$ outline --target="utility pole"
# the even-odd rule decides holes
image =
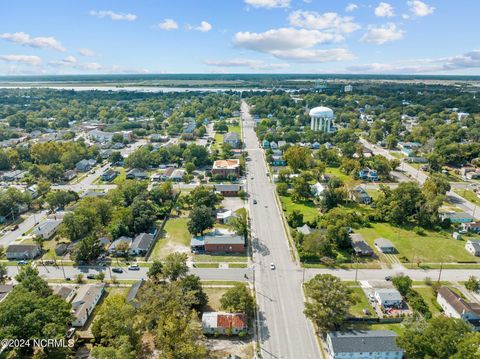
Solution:
[[[440,268],[438,278],[437,283],[440,283],[441,276],[443,268],[443,258],[440,266]]]
[[[355,277],[355,283],[357,283],[358,277],[358,270],[359,264],[358,259],[359,258],[355,257],[356,264]]]
[[[63,260],[61,261],[63,274],[64,275],[64,279],[66,279],[66,274],[65,273]]]

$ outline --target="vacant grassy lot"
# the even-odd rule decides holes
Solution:
[[[454,192],[463,197],[469,201],[477,205],[480,205],[480,199],[475,192],[471,190],[455,189]]]
[[[443,232],[425,231],[425,235],[418,235],[413,230],[395,227],[387,223],[373,223],[371,228],[363,228],[355,232],[362,234],[366,240],[372,247],[375,239],[381,237],[388,239],[393,243],[399,252],[398,258],[406,257],[410,263],[418,260],[428,263],[432,263],[464,261],[474,261],[479,262],[478,258],[472,256],[464,249],[465,241],[453,239],[448,232]]]
[[[353,291],[356,302],[353,306],[350,307],[350,313],[352,316],[359,317],[366,317],[363,313],[363,309],[368,309],[372,315],[373,313],[374,315],[374,311],[367,298],[363,290],[359,287],[351,287],[352,291]]]
[[[431,312],[434,316],[440,313],[440,307],[437,302],[436,297],[434,294],[433,288],[426,286],[428,287],[414,287],[413,289],[419,293],[423,298],[427,304]]]
[[[279,196],[283,209],[287,217],[293,210],[299,210],[303,215],[305,221],[310,221],[314,220],[319,213],[313,202],[309,201],[303,201],[299,203],[294,203],[290,196]]]
[[[341,170],[337,167],[327,167],[325,171],[326,174],[329,174],[339,178],[341,180],[348,186],[353,186],[360,183],[360,181],[356,180],[340,171]]]
[[[164,228],[164,233],[157,241],[150,257],[152,259],[159,259],[163,258],[169,254],[176,251],[188,252],[190,243],[191,236],[187,228],[188,218],[182,217],[175,218],[172,218],[168,220]]]
[[[208,297],[208,301],[207,308],[205,308],[205,311],[221,311],[221,309],[220,300],[223,295],[229,288],[225,287],[204,287],[203,289],[205,293],[206,293]]]

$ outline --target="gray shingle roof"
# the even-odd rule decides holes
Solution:
[[[396,352],[403,350],[397,346],[396,341],[397,336],[395,332],[387,330],[374,330],[370,331],[365,331],[333,332],[327,334],[331,339],[333,351],[336,353],[379,352]]]

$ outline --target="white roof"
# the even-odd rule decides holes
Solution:
[[[309,112],[309,115],[315,117],[320,117],[333,118],[334,114],[333,115],[333,110],[327,107],[321,106],[317,107],[312,108]]]

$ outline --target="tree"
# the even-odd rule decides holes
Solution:
[[[305,169],[309,168],[312,163],[313,163],[313,159],[311,154],[311,150],[305,147],[295,145],[290,147],[284,152],[283,157],[287,162],[289,166],[295,173],[299,170]]]
[[[206,294],[203,290],[203,288],[199,277],[191,274],[186,276],[180,280],[180,285],[184,293],[188,293],[189,292],[193,294],[195,301],[192,306],[194,309],[199,310],[205,306],[206,306],[208,302],[208,298]]]
[[[463,339],[457,346],[457,353],[450,358],[454,359],[476,359],[480,358],[480,333],[470,333],[465,335]]]
[[[305,309],[303,313],[315,323],[321,332],[333,329],[338,330],[343,323],[351,305],[355,303],[351,289],[342,283],[339,278],[328,274],[318,274],[305,284],[305,295],[310,298],[310,301],[305,303]]]
[[[240,235],[247,239],[248,233],[248,223],[247,212],[245,208],[242,208],[237,211],[235,216],[234,216],[228,221],[228,225],[232,228],[237,235]]]
[[[113,295],[107,297],[104,304],[98,312],[95,320],[92,326],[92,333],[95,337],[96,341],[103,347],[108,347],[117,349],[122,346],[125,342],[128,343],[128,351],[122,350],[125,354],[124,358],[137,358],[137,353],[136,349],[138,345],[140,335],[135,325],[135,308],[130,304],[126,302],[124,297],[120,295]]]
[[[302,200],[310,198],[312,195],[311,191],[311,187],[307,177],[303,175],[299,176],[293,180],[292,191],[292,200],[296,202],[298,202]]]
[[[478,292],[480,289],[480,280],[477,280],[474,276],[470,276],[468,280],[465,283],[465,287],[470,291],[474,292]]]
[[[6,281],[8,277],[8,275],[7,266],[5,264],[1,263],[0,264],[0,284],[4,284]]]
[[[195,171],[196,167],[194,163],[190,162],[186,163],[184,167],[187,173],[190,174],[194,171]]]
[[[397,275],[399,276],[395,276],[392,280],[392,283],[402,296],[406,296],[409,291],[411,290],[413,281],[412,280],[409,276],[401,275]]]
[[[457,353],[457,347],[471,331],[469,325],[462,319],[449,318],[442,316],[438,316],[428,321],[422,320],[418,320],[404,325],[405,329],[399,336],[397,340],[398,345],[404,349],[406,355],[410,358],[427,358],[448,359]]]
[[[24,288],[30,292],[35,292],[38,296],[43,297],[48,297],[52,292],[47,282],[42,279],[39,275],[39,271],[35,268],[30,265],[28,265],[21,268],[19,272],[14,278],[20,283],[20,285]]]
[[[303,226],[304,222],[303,215],[299,210],[295,209],[287,216],[287,223],[288,223],[290,227],[295,228]]]
[[[163,275],[171,281],[175,281],[180,278],[183,278],[188,272],[187,260],[188,258],[187,254],[183,253],[174,252],[166,256],[164,261],[163,268]]]
[[[238,283],[233,287],[227,290],[222,296],[220,300],[221,308],[224,310],[232,312],[238,312],[245,313],[249,318],[253,315],[255,308],[255,303],[254,299],[249,290],[248,287],[241,283]]]
[[[147,200],[146,196],[140,195],[134,199],[132,204],[133,228],[134,232],[137,233],[145,232],[152,227],[156,218],[156,214],[155,209],[151,201]]]
[[[56,191],[51,191],[46,195],[45,199],[51,209],[53,210],[57,208],[63,208],[70,203],[78,200],[79,198],[78,194],[73,191],[65,191],[60,190]]]
[[[187,198],[187,203],[191,206],[205,206],[211,208],[215,207],[221,201],[222,197],[216,193],[213,188],[208,188],[202,185],[201,186],[195,187],[190,193]]]
[[[162,262],[161,262],[158,260],[154,260],[147,272],[147,276],[150,280],[157,281],[163,273],[163,267]]]
[[[189,216],[189,221],[187,225],[190,233],[194,235],[203,234],[204,231],[209,228],[213,228],[214,222],[211,209],[203,205],[202,206],[196,207],[191,210]]]
[[[276,185],[277,191],[280,196],[284,196],[287,195],[288,191],[288,184],[283,182],[279,183]]]
[[[74,247],[72,252],[72,256],[73,260],[77,263],[82,262],[90,262],[96,260],[99,256],[105,252],[105,250],[101,242],[94,236],[88,236],[77,243]]]

